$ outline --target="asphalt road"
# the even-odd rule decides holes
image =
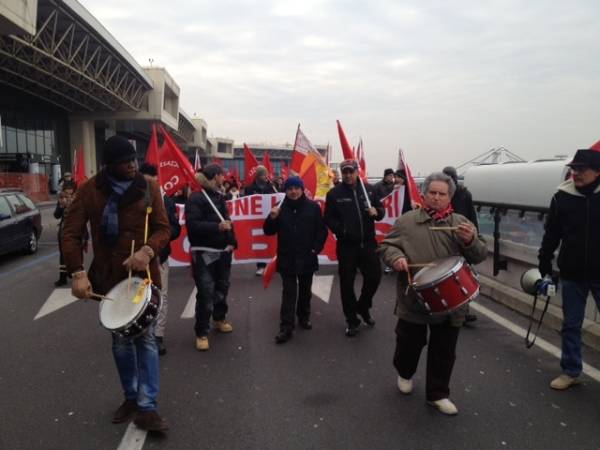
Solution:
[[[201,354],[194,349],[193,319],[181,318],[194,285],[186,267],[171,270],[168,328],[166,338],[168,354],[161,358],[161,389],[159,409],[172,426],[166,436],[147,434],[143,448],[170,449],[600,449],[600,383],[584,375],[582,385],[565,392],[553,392],[547,385],[559,371],[558,359],[536,347],[526,351],[521,338],[482,315],[473,327],[461,330],[450,396],[459,408],[459,416],[446,417],[425,404],[423,363],[415,378],[415,392],[408,397],[397,392],[395,372],[391,362],[394,346],[394,277],[384,277],[372,313],[378,324],[372,329],[363,327],[357,338],[346,338],[336,276],[328,299],[313,298],[313,331],[298,330],[290,342],[275,346],[281,285],[277,276],[266,292],[250,264],[233,269],[229,318],[236,329],[230,335],[210,335],[211,351]],[[12,255],[0,258],[0,396],[2,407],[0,422],[0,449],[118,449],[129,425],[111,425],[110,417],[122,399],[110,349],[110,336],[98,323],[98,304],[76,301],[34,320],[54,290],[53,282],[57,276],[57,257],[53,230],[47,226],[39,253],[32,256]],[[524,319],[484,298],[480,303],[523,327]],[[600,355],[586,348],[585,361],[599,369]],[[327,284],[336,269],[328,266],[320,274],[320,284]],[[559,346],[558,334],[545,330],[543,338]]]

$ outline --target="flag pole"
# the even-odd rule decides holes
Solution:
[[[212,208],[219,218],[221,222],[225,222],[225,220],[221,213],[220,212],[216,207],[212,200],[206,192],[207,191],[203,188],[201,191],[202,192]]]

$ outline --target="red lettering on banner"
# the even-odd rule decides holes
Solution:
[[[248,198],[250,197],[241,197],[243,198],[236,199],[235,202],[235,215],[238,216],[247,215],[248,213]]]
[[[252,196],[250,197],[251,207],[251,215],[261,215],[262,213],[262,196],[258,195],[256,196]]]

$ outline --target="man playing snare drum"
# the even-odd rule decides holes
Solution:
[[[396,313],[399,317],[396,328],[396,344],[394,364],[398,372],[398,389],[405,394],[411,393],[413,388],[412,377],[416,371],[421,351],[427,343],[427,328],[429,327],[429,345],[427,359],[426,390],[427,403],[435,407],[442,413],[452,415],[457,414],[457,408],[449,399],[449,383],[455,359],[455,350],[460,327],[465,319],[463,307],[446,314],[432,316],[418,298],[416,292],[408,287],[410,275],[419,270],[416,266],[434,262],[440,258],[461,255],[471,264],[477,264],[485,260],[487,253],[485,242],[477,235],[476,227],[463,216],[453,213],[450,201],[456,188],[452,178],[442,173],[433,173],[427,177],[424,183],[424,207],[404,213],[396,222],[378,250],[385,264],[398,271]]]
[[[78,189],[64,223],[62,248],[67,271],[73,275],[72,295],[81,299],[89,298],[94,294],[106,295],[116,284],[128,277],[128,270],[144,273],[148,266],[153,283],[160,288],[161,282],[157,255],[169,242],[170,228],[158,185],[137,172],[136,151],[128,140],[119,136],[113,136],[106,141],[103,147],[103,169]],[[167,424],[156,412],[156,401],[159,385],[159,370],[158,351],[154,334],[154,324],[135,337],[121,337],[113,334],[113,353],[126,399],[113,416],[113,423],[126,422],[135,415],[135,424],[142,429],[162,431],[167,429]],[[88,221],[90,222],[94,257],[88,272],[84,271],[81,243]],[[144,242],[146,215],[148,211],[148,239]],[[135,252],[130,256],[133,240]]]

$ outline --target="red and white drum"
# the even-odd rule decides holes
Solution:
[[[422,268],[414,277],[411,287],[415,290],[427,311],[433,315],[449,313],[473,300],[479,293],[479,284],[475,274],[464,258],[460,256],[453,256],[434,261],[435,265]]]

